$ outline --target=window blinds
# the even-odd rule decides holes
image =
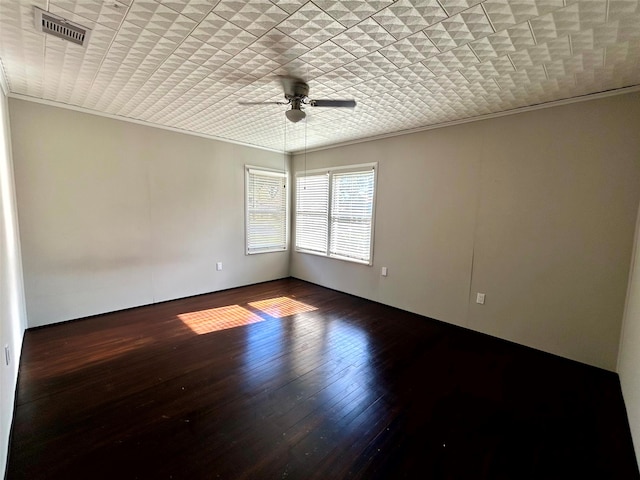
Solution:
[[[375,189],[375,170],[373,165],[363,165],[297,176],[296,183],[296,250],[365,263],[371,263],[372,251],[373,217]]]
[[[248,254],[282,250],[287,250],[287,210],[286,175],[281,173],[248,168],[246,176],[246,245]]]
[[[374,172],[372,168],[367,171],[339,173],[334,173],[332,177],[332,186],[330,254],[363,261],[369,261],[371,253],[371,240],[374,185]]]
[[[297,177],[296,190],[296,248],[327,255],[328,237],[328,217],[329,195],[329,174],[322,174]]]

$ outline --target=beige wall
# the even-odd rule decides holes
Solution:
[[[246,256],[244,248],[244,164],[282,168],[286,160],[282,154],[187,135],[10,98],[16,188],[24,263],[25,289],[29,326],[36,326],[288,276],[289,257],[287,252]],[[223,271],[215,271],[216,261],[223,261]]]
[[[4,478],[16,387],[19,361],[26,322],[20,248],[14,186],[7,100],[0,88],[0,477]],[[5,358],[5,345],[10,349],[10,360],[7,366]]]
[[[292,253],[291,275],[303,279],[607,369],[615,369],[640,185],[640,96],[636,93],[561,106],[403,136],[307,153],[306,169],[373,161],[379,162],[374,257],[373,268],[300,253]],[[475,304],[475,292],[486,293],[486,305]],[[294,157],[294,170],[304,169],[303,155]],[[381,266],[388,266],[389,277],[380,277]]]
[[[286,276],[288,272],[307,280],[608,369],[615,368],[636,211],[640,194],[640,94],[634,93],[310,153],[307,168],[377,161],[379,166],[374,266],[370,267],[303,254],[287,253],[244,256],[243,169],[245,163],[279,167],[284,162],[281,155],[13,99],[10,103],[16,183],[21,229],[29,326],[33,326]],[[474,302],[477,291],[488,294],[485,306]],[[214,262],[223,261],[226,269],[215,273]],[[389,267],[389,277],[379,276],[381,265]],[[296,156],[295,168],[303,168],[302,156]]]
[[[618,370],[637,459],[640,464],[640,347],[640,215],[639,213],[636,229],[635,247],[630,278],[621,339],[618,366]]]

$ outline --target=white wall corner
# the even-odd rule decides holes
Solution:
[[[634,239],[634,246],[629,274],[629,278],[618,352],[617,370],[626,411],[637,461],[640,465],[640,367],[640,354],[638,348],[640,341],[640,208],[639,206]]]
[[[15,188],[8,108],[2,69],[0,64],[0,83],[3,83],[0,95],[0,233],[0,275],[4,278],[0,285],[0,331],[2,339],[0,343],[1,370],[0,375],[0,389],[3,393],[0,397],[0,470],[4,474],[7,464],[11,428],[17,390],[18,369],[26,325],[26,311],[24,293],[24,287],[16,203]],[[9,364],[5,366],[5,345],[9,347]]]
[[[639,204],[636,222],[636,227],[634,237],[634,244],[628,277],[628,280],[626,296],[620,335],[616,372],[620,374],[623,344],[627,324],[628,320],[630,301],[633,291],[633,283],[634,275],[640,275],[640,271],[636,271],[637,257],[640,253],[639,251],[640,235],[640,206]]]

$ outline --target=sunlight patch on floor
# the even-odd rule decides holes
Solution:
[[[317,310],[317,308],[307,304],[292,299],[284,296],[249,303],[250,306],[267,314],[275,318],[281,318],[293,315]]]
[[[238,305],[230,305],[216,308],[180,314],[177,317],[196,334],[204,334],[236,327],[243,326],[264,321],[264,319],[248,310]]]

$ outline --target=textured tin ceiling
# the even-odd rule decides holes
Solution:
[[[10,93],[32,97],[267,148],[295,151],[305,147],[305,122],[285,124],[284,105],[239,106],[237,101],[281,101],[283,95],[277,75],[296,75],[308,81],[311,98],[356,99],[356,109],[307,107],[306,144],[310,148],[423,127],[640,84],[640,0],[385,0],[381,1],[287,0],[110,0],[0,0],[0,58]],[[87,48],[35,31],[33,5],[92,29]]]

